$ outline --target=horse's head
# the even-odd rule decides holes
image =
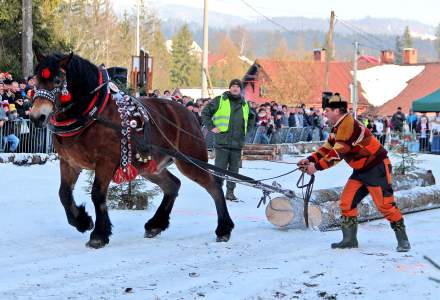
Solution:
[[[67,88],[67,77],[66,73],[69,63],[73,56],[73,53],[66,55],[57,54],[45,57],[44,55],[37,54],[38,65],[36,66],[35,71],[37,78],[36,91],[33,100],[33,106],[32,111],[30,114],[30,119],[34,122],[37,127],[45,127],[49,120],[50,115],[63,105],[63,102],[70,100],[70,94]]]

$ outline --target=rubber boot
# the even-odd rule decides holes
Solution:
[[[357,235],[357,217],[348,217],[342,216],[342,222],[341,227],[343,235],[343,238],[341,242],[331,244],[331,248],[335,249],[356,248],[358,247],[358,243],[356,235]]]
[[[401,220],[394,222],[390,223],[392,228],[395,232],[396,237],[398,244],[397,248],[396,249],[397,252],[408,252],[411,248],[406,232],[403,217]]]
[[[234,194],[234,190],[229,188],[228,187],[226,193],[225,198],[226,200],[235,201],[239,200],[238,199]]]

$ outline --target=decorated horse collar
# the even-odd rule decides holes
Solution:
[[[104,67],[100,67],[99,72],[99,85],[89,94],[94,95],[85,111],[78,116],[66,119],[60,119],[60,113],[53,114],[50,118],[49,126],[49,130],[58,136],[63,137],[70,137],[78,135],[84,131],[89,126],[95,121],[98,114],[102,112],[108,102],[110,95],[109,85],[110,81],[107,71]]]

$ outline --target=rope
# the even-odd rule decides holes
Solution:
[[[222,175],[202,167],[196,163],[188,156],[183,153],[176,147],[172,141],[170,141],[155,120],[149,110],[144,103],[138,101],[144,108],[150,119],[154,124],[163,138],[174,150],[177,153],[182,157],[189,163],[193,165],[203,171],[216,177],[234,182],[239,184],[252,185],[255,187],[263,188],[263,193],[264,195],[257,207],[259,207],[264,198],[270,193],[269,191],[264,189],[261,182],[286,176],[299,170],[303,171],[302,172],[297,182],[297,188],[301,189],[304,202],[304,217],[307,228],[308,226],[308,205],[311,195],[313,188],[315,178],[312,174],[308,183],[304,183],[305,179],[305,173],[302,168],[298,168],[277,176],[255,180],[241,180],[228,176]],[[162,117],[159,113],[158,116]]]

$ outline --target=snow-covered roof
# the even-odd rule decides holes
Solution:
[[[408,81],[421,73],[425,67],[424,65],[410,66],[406,66],[387,64],[385,64],[358,71],[357,77],[359,82],[360,82],[364,91],[364,95],[370,104],[375,106],[379,106],[394,98],[407,87]]]

